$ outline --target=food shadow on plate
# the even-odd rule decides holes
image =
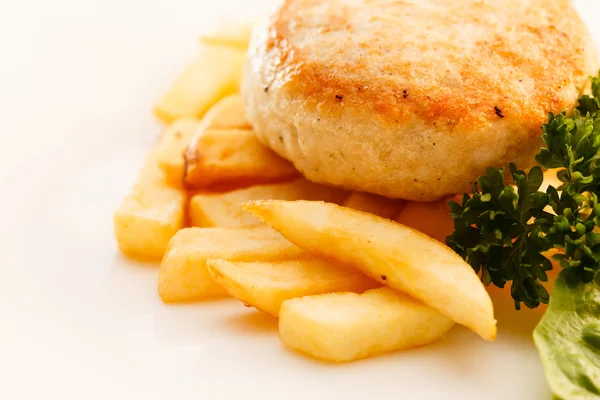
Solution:
[[[154,312],[155,332],[158,338],[167,342],[193,344],[208,338],[215,338],[227,336],[243,336],[256,337],[271,336],[275,342],[277,338],[277,319],[269,315],[253,309],[247,309],[237,300],[226,297],[214,297],[195,302],[164,304]],[[157,301],[161,302],[157,294]]]
[[[410,368],[416,375],[433,377],[444,376],[448,382],[468,378],[474,380],[485,380],[489,373],[501,373],[503,366],[518,363],[523,354],[523,346],[516,344],[512,340],[503,340],[499,343],[490,343],[483,340],[466,328],[457,325],[443,338],[428,345],[401,350],[385,354],[344,363],[337,363],[313,359],[301,353],[287,349],[280,343],[281,357],[285,357],[289,362],[297,364],[299,368],[304,366],[314,370],[318,373],[331,373],[335,376],[341,375],[345,376],[355,370],[364,370],[375,371],[374,375]],[[403,384],[402,379],[408,384],[411,378],[394,376],[401,388]],[[498,358],[499,347],[502,356]],[[520,374],[516,368],[514,374]]]
[[[511,297],[509,288],[507,287],[502,289],[494,287],[488,287],[488,291],[493,302],[494,306],[495,317],[497,321],[498,336],[500,338],[510,335],[511,339],[522,339],[532,342],[533,331],[546,309],[547,305],[541,305],[535,309],[530,309],[521,304],[521,310],[516,310],[514,302]]]
[[[160,264],[160,260],[149,258],[137,257],[126,255],[118,251],[115,251],[114,264],[123,264],[130,268],[145,269],[152,269],[158,271]]]
[[[248,309],[246,310],[242,310],[236,314],[231,314],[220,321],[219,328],[230,330],[234,330],[238,332],[252,334],[261,334],[276,335],[278,328],[278,319],[266,313],[264,313],[254,309]]]
[[[415,378],[419,386],[418,395],[424,387],[432,392],[428,398],[443,399],[445,393],[461,393],[463,399],[504,398],[499,395],[505,391],[505,382],[527,381],[532,387],[528,393],[535,394],[531,398],[539,399],[550,398],[549,390],[544,383],[544,377],[539,369],[528,375],[523,375],[522,370],[531,370],[538,363],[533,344],[526,345],[505,337],[496,343],[491,343],[483,340],[467,328],[457,325],[451,329],[445,337],[431,344],[346,363],[336,363],[314,360],[298,352],[287,350],[280,344],[282,358],[293,365],[288,369],[308,371],[318,377],[326,376],[328,381],[340,384],[344,382],[349,374],[360,373],[360,384],[377,390],[380,385],[389,385],[391,380],[404,398],[413,398],[410,392],[401,392],[409,388],[414,388]],[[483,396],[464,382],[469,381],[478,381],[489,382],[488,386],[490,397]],[[502,380],[490,382],[489,376],[503,376]],[[399,374],[398,371],[412,371],[408,374]],[[533,356],[528,356],[531,351]],[[510,395],[505,395],[508,400]]]

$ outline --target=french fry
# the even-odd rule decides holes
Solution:
[[[405,204],[403,208],[394,219],[398,222],[404,225],[419,231],[445,244],[446,237],[454,232],[454,221],[450,215],[450,211],[446,200],[440,201],[427,203],[423,202],[414,202],[410,201]]]
[[[317,294],[339,292],[355,292],[360,293],[381,285],[353,269],[344,266],[330,260],[312,258],[308,259],[274,262],[231,262],[223,260],[208,260],[208,269],[213,279],[218,283],[233,297],[264,312],[277,316],[282,302],[289,299]]]
[[[238,92],[242,74],[245,57],[244,51],[232,47],[216,46],[206,46],[201,53],[192,64],[188,66],[176,80],[173,85],[155,105],[154,111],[158,118],[168,124],[181,117],[200,117],[214,104],[220,99],[228,95]]]
[[[243,97],[238,93],[227,96],[220,100],[206,112],[202,119],[202,127],[196,132],[200,134],[205,130],[211,128],[218,129],[251,129],[251,126],[246,117]],[[194,148],[193,144],[190,145]]]
[[[230,46],[238,48],[245,51],[248,47],[251,36],[252,30],[255,24],[254,20],[245,22],[225,22],[218,25],[215,30],[207,34],[200,36],[200,41],[202,44],[209,45]]]
[[[185,182],[188,188],[209,188],[221,185],[236,185],[241,188],[256,184],[278,182],[289,180],[299,177],[299,173],[290,162],[280,157],[271,150],[260,144],[252,130],[232,129],[208,129],[195,141],[195,150],[188,149],[185,154]]]
[[[362,192],[353,192],[345,201],[343,204],[346,207],[380,216],[381,217],[391,219],[401,210],[404,204],[404,200],[396,200],[373,194]],[[295,200],[293,199],[284,199],[287,200]],[[309,201],[313,199],[305,199]],[[323,201],[327,201],[326,199],[322,199]]]
[[[170,187],[165,180],[164,174],[158,165],[157,157],[158,153],[154,149],[147,157],[137,182],[113,215],[114,232],[120,251],[132,257],[152,259],[160,259],[163,255],[169,241],[174,234],[184,226],[184,207],[186,199],[185,193],[178,189]]]
[[[224,295],[225,291],[211,277],[207,268],[207,260],[216,258],[235,261],[271,261],[302,258],[305,253],[296,246],[292,244],[275,231],[265,226],[251,229],[195,228],[188,228],[180,230],[171,240],[161,264],[158,281],[158,292],[164,302],[174,302],[191,301],[213,296]]]
[[[184,117],[176,120],[166,128],[162,135],[159,143],[156,148],[157,156],[157,161],[165,176],[166,181],[172,186],[177,187],[182,186],[183,182],[184,167],[183,152],[188,145],[192,137],[200,125],[200,121],[192,117]]]
[[[491,300],[482,283],[469,264],[449,248],[435,240],[417,231],[386,219],[329,203],[306,201],[261,200],[244,204],[244,208],[280,232],[292,242],[310,252],[326,257],[330,257],[358,269],[370,277],[395,289],[406,293],[436,309],[455,321],[468,327],[487,340],[493,340],[496,335],[496,324]]]
[[[182,185],[185,168],[183,152],[195,141],[194,137],[202,134],[208,128],[230,128],[249,129],[250,125],[245,117],[243,100],[240,94],[234,94],[220,100],[206,112],[201,121],[192,117],[185,117],[175,120],[164,132],[158,147],[158,161],[165,174],[167,181],[173,186],[177,187]]]
[[[310,182],[302,178],[291,182],[255,186],[223,193],[200,194],[192,197],[189,207],[189,212],[192,226],[238,228],[260,225],[262,222],[242,208],[242,203],[252,200],[267,199],[297,200],[301,199],[308,200],[320,200],[337,203],[343,201],[347,194],[345,191],[335,188]]]
[[[453,321],[434,309],[404,294],[396,292],[388,288],[380,288],[367,291],[363,294],[347,293],[335,293],[304,297],[284,301],[281,307],[279,325],[279,337],[286,347],[323,360],[338,362],[345,362],[427,344],[439,339],[454,325]]]

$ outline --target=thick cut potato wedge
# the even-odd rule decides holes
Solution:
[[[408,201],[395,219],[398,222],[421,232],[445,244],[446,237],[454,232],[454,221],[450,215],[450,211],[447,205],[447,200],[429,203]]]
[[[184,164],[183,153],[201,123],[198,119],[191,117],[185,117],[176,120],[166,128],[162,135],[159,143],[156,148],[158,164],[163,171],[167,182],[174,187],[179,187],[183,185]]]
[[[279,335],[282,342],[289,348],[319,359],[338,362],[345,362],[427,344],[439,339],[453,326],[454,322],[436,310],[404,294],[396,292],[388,288],[380,288],[367,291],[363,294],[347,293],[335,293],[311,296],[284,301],[280,309]]]
[[[370,213],[384,218],[393,219],[401,210],[405,202],[401,200],[390,199],[382,196],[361,192],[353,192],[345,201],[343,205],[356,210]],[[321,200],[327,201],[325,198]]]
[[[321,200],[336,203],[340,203],[347,196],[347,192],[339,189],[313,183],[302,178],[291,182],[267,185],[259,185],[223,193],[201,194],[192,197],[189,207],[189,212],[192,226],[211,227],[216,226],[230,228],[239,228],[260,225],[263,223],[241,207],[243,203],[251,200],[270,199],[295,200]]]
[[[278,156],[271,150],[261,145],[258,141],[253,130],[231,129],[209,129],[196,139],[194,151],[186,150],[185,157],[186,168],[185,175],[185,182],[188,188],[209,188],[224,185],[237,185],[241,187],[264,183],[279,182],[289,180],[299,176],[298,172],[291,163]]]
[[[355,292],[360,293],[381,285],[355,270],[342,265],[334,261],[315,258],[307,259],[276,262],[258,262],[254,263],[238,262],[231,262],[223,260],[208,260],[208,267],[210,274],[231,296],[264,312],[278,316],[280,307],[283,301],[294,298],[318,294],[338,292]]]
[[[199,37],[202,44],[209,45],[230,46],[238,48],[245,51],[248,47],[251,36],[252,30],[255,24],[254,20],[245,22],[224,22],[218,25],[215,30]]]
[[[184,226],[184,208],[186,200],[186,196],[184,192],[168,185],[157,161],[158,153],[154,149],[147,157],[137,182],[113,215],[114,233],[120,250],[127,255],[139,258],[160,259],[163,255],[172,236]]]
[[[263,200],[246,203],[243,207],[280,232],[292,242],[313,253],[333,258],[353,266],[372,278],[410,295],[441,312],[453,320],[470,328],[486,340],[493,340],[496,335],[496,324],[491,300],[483,285],[469,264],[446,246],[417,231],[386,219],[329,203],[304,201]]]
[[[166,123],[170,123],[176,119],[183,117],[200,117],[214,104],[220,99],[228,95],[238,92],[245,60],[245,51],[236,48],[221,46],[206,46],[194,62],[186,68],[183,72],[175,81],[173,85],[158,102],[155,106],[154,111],[159,118]]]
[[[158,283],[158,291],[163,302],[176,302],[196,300],[207,297],[225,294],[224,290],[211,277],[207,268],[206,260],[216,258],[228,260],[243,261],[270,261],[302,258],[305,253],[300,249],[288,241],[275,231],[267,227],[260,227],[251,229],[193,228],[181,229],[171,240],[160,267]]]

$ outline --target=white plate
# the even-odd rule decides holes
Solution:
[[[156,293],[157,266],[129,261],[118,254],[112,234],[111,214],[132,183],[145,153],[161,129],[150,113],[152,103],[195,51],[197,33],[225,15],[258,14],[268,9],[262,1],[220,1],[62,0],[56,1],[14,2],[0,15],[0,107],[2,118],[2,145],[0,149],[1,270],[0,311],[0,399],[200,399],[254,398],[271,399],[364,399],[387,395],[405,399],[469,399],[473,398],[525,400],[550,398],[536,350],[529,337],[538,317],[535,312],[514,313],[509,302],[498,308],[499,336],[495,343],[486,343],[465,329],[455,327],[445,339],[431,346],[344,365],[332,365],[316,362],[283,349],[277,338],[275,321],[232,300],[214,301],[191,305],[163,306]],[[595,0],[579,1],[577,5],[600,39],[599,26],[590,23],[600,10]]]

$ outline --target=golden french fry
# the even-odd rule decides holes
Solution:
[[[114,233],[120,250],[127,255],[140,258],[160,259],[163,255],[169,241],[174,234],[184,226],[184,207],[186,199],[185,193],[178,189],[170,187],[165,180],[164,174],[158,165],[156,149],[147,156],[137,182],[113,215]]]
[[[195,142],[196,150],[185,152],[185,182],[188,188],[209,188],[221,185],[235,185],[242,187],[263,183],[281,182],[299,177],[299,173],[290,162],[280,157],[271,150],[260,144],[252,130],[232,129],[207,129]]]
[[[407,201],[400,213],[394,219],[398,222],[404,225],[419,231],[445,244],[446,237],[454,232],[454,221],[450,215],[450,211],[447,205],[447,200],[428,203]]]
[[[301,258],[305,253],[296,246],[292,244],[275,231],[265,226],[251,229],[195,228],[182,229],[171,239],[161,264],[158,282],[158,291],[163,302],[176,302],[197,300],[207,297],[225,294],[224,290],[213,279],[210,275],[207,268],[206,260],[216,258],[235,261],[271,261]]]
[[[353,192],[345,201],[343,204],[346,207],[380,216],[381,217],[391,219],[401,210],[404,204],[404,200],[391,199],[378,195],[362,192]],[[327,201],[325,198],[321,200]],[[294,200],[292,199],[284,199],[287,200]]]
[[[312,258],[307,259],[273,262],[231,262],[217,259],[208,261],[208,269],[214,280],[218,283],[233,297],[264,312],[277,316],[282,302],[289,299],[317,294],[339,292],[360,292],[382,286],[357,271],[330,260]]]
[[[417,231],[386,219],[333,204],[313,201],[260,200],[244,204],[244,208],[280,232],[292,242],[306,250],[322,256],[333,258],[356,268],[372,278],[410,295],[441,312],[453,320],[470,328],[486,340],[493,340],[496,335],[496,324],[491,300],[483,285],[469,264],[449,248],[435,240]]]
[[[200,117],[214,104],[220,99],[228,95],[238,92],[245,60],[245,55],[244,51],[231,47],[217,46],[206,46],[201,53],[192,64],[188,66],[176,80],[173,85],[158,102],[154,109],[155,114],[165,123],[169,123],[180,117]]]
[[[159,143],[156,148],[157,156],[157,161],[165,176],[166,181],[172,186],[179,187],[183,185],[184,164],[183,153],[199,126],[200,122],[198,119],[191,117],[184,117],[174,121],[173,123],[169,125],[162,135]]]
[[[196,148],[193,144],[196,136],[201,135],[208,128],[230,128],[249,129],[250,125],[245,117],[243,100],[240,94],[234,94],[220,100],[206,112],[201,121],[192,117],[185,117],[175,120],[165,131],[158,146],[158,161],[165,174],[167,181],[173,186],[182,186],[185,169],[184,158],[184,151],[189,147]]]
[[[251,129],[252,127],[246,118],[244,101],[242,96],[238,93],[227,96],[220,100],[206,112],[202,119],[202,127],[196,132],[201,135],[204,130],[213,128],[216,129]],[[190,147],[194,147],[192,143],[190,143]]]
[[[315,358],[337,362],[345,362],[427,344],[439,339],[453,326],[454,322],[436,310],[404,294],[396,292],[388,288],[367,290],[364,294],[346,293],[335,293],[304,297],[283,301],[279,315],[279,337],[286,347],[299,351]]]
[[[249,227],[262,224],[262,222],[242,208],[243,203],[251,200],[268,199],[297,200],[301,199],[308,200],[320,200],[338,203],[344,200],[347,194],[344,190],[310,182],[302,178],[291,182],[254,186],[223,193],[216,193],[200,194],[192,197],[189,207],[189,212],[192,226],[207,227],[220,226],[218,227],[235,228]]]
[[[228,21],[219,24],[215,30],[209,33],[200,36],[200,42],[206,45],[215,45],[236,47],[242,50],[246,50],[248,47],[255,21],[235,22]]]

